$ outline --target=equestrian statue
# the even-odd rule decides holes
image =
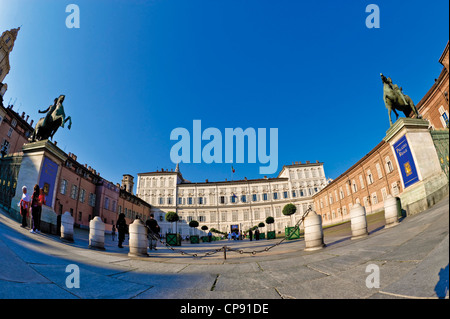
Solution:
[[[397,120],[399,116],[396,110],[403,112],[406,117],[411,117],[412,112],[417,118],[421,118],[416,107],[413,102],[411,98],[403,93],[402,88],[400,88],[395,84],[393,84],[391,78],[387,78],[381,73],[381,77],[383,84],[383,98],[385,105],[388,110],[389,120],[391,127],[393,124],[391,114],[392,110],[395,114]]]
[[[64,124],[69,121],[68,129],[71,130],[72,121],[70,116],[66,117],[64,110],[63,103],[66,95],[60,95],[59,98],[54,98],[54,104],[49,106],[46,110],[42,111],[38,110],[38,112],[42,114],[44,113],[47,114],[36,123],[35,129],[32,136],[30,140],[32,142],[49,139],[53,140],[54,135],[58,129],[60,127],[64,128]]]

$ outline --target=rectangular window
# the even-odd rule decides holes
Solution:
[[[275,192],[273,194],[273,199],[276,200],[278,199],[278,194],[279,193]]]
[[[252,201],[256,202],[257,200],[257,196],[258,195],[254,194],[252,196]]]
[[[182,203],[182,197],[179,197],[178,200],[178,204],[181,205]]]
[[[85,201],[86,190],[81,188],[80,192],[80,196],[79,199],[81,203],[84,203]]]
[[[96,198],[96,194],[90,193],[89,198],[89,205],[93,207],[95,207]]]
[[[285,199],[288,198],[288,193],[289,192],[285,191],[283,192],[283,196]]]
[[[220,196],[220,204],[225,204],[225,196]]]
[[[188,197],[188,205],[192,205],[192,197]]]
[[[266,201],[267,201],[268,197],[267,198],[267,193],[264,193],[263,196],[263,200]]]
[[[296,197],[296,193],[294,189],[292,192],[292,197],[295,198]]]
[[[109,210],[109,198],[107,197],[105,197],[104,206],[105,209]]]
[[[64,178],[61,182],[60,193],[64,195],[66,194],[67,190],[67,184],[68,184],[67,180],[64,180]]]
[[[241,198],[241,202],[245,203],[246,201],[246,195],[242,195]]]

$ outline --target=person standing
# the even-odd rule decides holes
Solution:
[[[23,191],[22,197],[19,203],[20,211],[20,213],[22,217],[22,222],[21,227],[25,228],[26,226],[27,228],[27,216],[29,215],[30,199],[29,195],[27,193],[27,187],[25,186],[22,187],[22,193]]]
[[[42,206],[47,204],[46,203],[46,202],[44,190],[42,187],[40,190],[39,198],[38,209],[36,224],[37,223],[36,231],[39,233],[40,233],[40,229],[42,210]]]
[[[258,228],[256,228],[255,233],[255,240],[259,240],[260,232]]]
[[[119,248],[123,248],[122,243],[123,243],[125,239],[125,235],[127,228],[127,226],[124,213],[120,213],[118,219],[116,223],[118,232],[118,246]]]
[[[146,224],[147,230],[148,228],[149,249],[152,250],[156,250],[157,241],[159,237],[160,228],[157,222],[154,218],[154,214],[150,214],[150,216],[148,220],[147,218]]]
[[[37,233],[37,228],[39,211],[40,203],[39,199],[40,191],[39,185],[36,184],[34,187],[32,196],[31,197],[31,205],[32,225],[31,224],[32,228],[30,231],[32,233]]]
[[[251,229],[249,229],[249,238],[251,242],[253,239],[253,233]]]

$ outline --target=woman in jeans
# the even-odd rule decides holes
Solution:
[[[38,219],[40,219],[39,213],[40,207],[40,202],[39,198],[40,194],[40,189],[39,185],[36,184],[34,187],[33,193],[31,197],[31,203],[32,223],[32,229],[29,231],[32,233],[37,233],[37,227],[39,222]]]

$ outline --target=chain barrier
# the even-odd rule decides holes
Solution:
[[[233,248],[228,246],[224,246],[201,254],[197,253],[193,253],[187,252],[181,249],[177,249],[172,246],[166,242],[164,242],[157,236],[153,232],[149,231],[148,236],[164,245],[169,249],[174,252],[179,253],[184,256],[184,255],[189,256],[196,258],[201,258],[213,255],[223,251],[224,253],[224,259],[226,260],[226,251],[236,252],[240,254],[250,254],[254,256],[259,253],[267,252],[271,249],[281,244],[289,238],[286,236],[278,242],[274,244],[263,249],[257,250],[247,251],[241,248]],[[303,214],[302,218],[298,220],[294,227],[295,228],[299,227],[312,209],[311,205]]]

